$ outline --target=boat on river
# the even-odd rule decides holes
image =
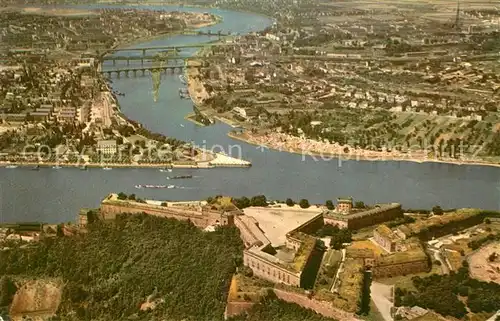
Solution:
[[[136,187],[134,188],[141,189],[145,188],[154,189],[170,189],[175,188],[175,185],[153,185],[145,184],[147,185],[139,184],[134,186]]]
[[[103,170],[112,170],[112,168],[108,167],[104,167]]]
[[[167,179],[189,179],[193,177],[192,175],[179,175],[177,176],[167,177]]]
[[[54,169],[58,169],[63,168],[61,166],[57,165],[52,167]]]
[[[182,84],[187,84],[187,83],[186,79],[184,75],[179,75],[179,80],[180,80]]]
[[[31,169],[36,171],[40,169],[40,165],[37,165],[33,167],[33,168]]]
[[[78,168],[81,170],[87,170],[87,166],[85,165]]]
[[[159,172],[172,172],[172,169],[170,168],[164,168],[159,170],[161,171]]]
[[[16,165],[8,165],[4,168],[11,169],[13,169],[19,167]]]

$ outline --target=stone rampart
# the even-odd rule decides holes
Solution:
[[[114,202],[104,202],[101,204],[100,211],[102,217],[106,220],[110,220],[115,219],[117,214],[125,213],[134,214],[146,213],[147,214],[162,217],[172,218],[180,220],[190,220],[196,227],[204,228],[210,225],[220,224],[223,225],[229,224],[229,220],[220,213],[216,212],[203,211],[203,212],[189,210],[176,207],[166,207],[157,205],[138,203],[139,202],[118,201]]]
[[[242,313],[247,311],[252,308],[255,303],[251,302],[231,301],[227,303],[225,311],[224,316],[225,319],[236,316],[241,315]]]
[[[274,288],[274,292],[278,298],[287,302],[294,303],[299,305],[305,308],[310,309],[326,317],[332,318],[337,320],[346,321],[360,321],[360,319],[356,318],[354,314],[349,313],[336,308],[332,306],[332,303],[325,301],[321,301],[311,298],[307,297],[306,295]]]
[[[373,277],[376,278],[394,277],[397,276],[426,272],[429,270],[429,266],[427,258],[421,260],[408,262],[394,263],[396,264],[379,265],[376,263],[374,268],[372,269]]]

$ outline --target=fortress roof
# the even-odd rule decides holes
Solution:
[[[376,215],[382,212],[393,209],[401,208],[401,204],[397,203],[391,203],[389,204],[378,204],[371,208],[346,214],[340,214],[334,211],[327,210],[323,214],[324,216],[328,217],[337,218],[335,219],[345,220],[363,217],[367,216]]]

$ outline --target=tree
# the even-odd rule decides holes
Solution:
[[[332,201],[333,200],[327,200],[326,203],[325,203],[328,210],[333,210],[335,207]]]
[[[136,198],[135,194],[130,194],[128,197],[129,200],[135,200]]]
[[[444,212],[440,206],[437,205],[432,208],[432,213],[435,215],[443,215]]]
[[[493,253],[489,255],[488,260],[489,262],[493,262],[497,259],[498,255],[496,252],[493,252]]]
[[[268,205],[267,202],[267,198],[263,195],[259,195],[252,197],[252,198],[250,202],[252,207],[253,206],[259,206],[264,207]]]
[[[299,206],[304,209],[307,208],[311,207],[310,206],[310,205],[307,199],[301,199],[299,203]]]
[[[125,193],[121,192],[120,192],[117,197],[119,200],[125,200],[127,199],[127,195]]]
[[[97,221],[98,219],[97,214],[91,210],[89,210],[86,215],[87,215],[87,223],[90,224],[91,224]]]
[[[487,217],[484,221],[485,224],[491,224],[491,220],[488,218]]]
[[[286,205],[290,207],[294,206],[295,204],[295,203],[291,198],[287,198],[286,201]]]
[[[7,306],[11,304],[14,295],[17,290],[17,288],[15,284],[10,278],[6,276],[2,276],[0,279],[0,307]]]
[[[356,201],[354,205],[355,208],[365,208],[365,205],[363,201]]]
[[[58,237],[63,237],[64,235],[63,227],[62,224],[58,224],[57,226],[56,235]]]

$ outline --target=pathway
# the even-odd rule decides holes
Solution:
[[[371,297],[375,304],[377,308],[383,317],[385,321],[393,321],[391,314],[391,309],[393,306],[393,302],[391,301],[392,297],[393,285],[387,285],[375,282],[372,282],[370,290],[371,292]]]

